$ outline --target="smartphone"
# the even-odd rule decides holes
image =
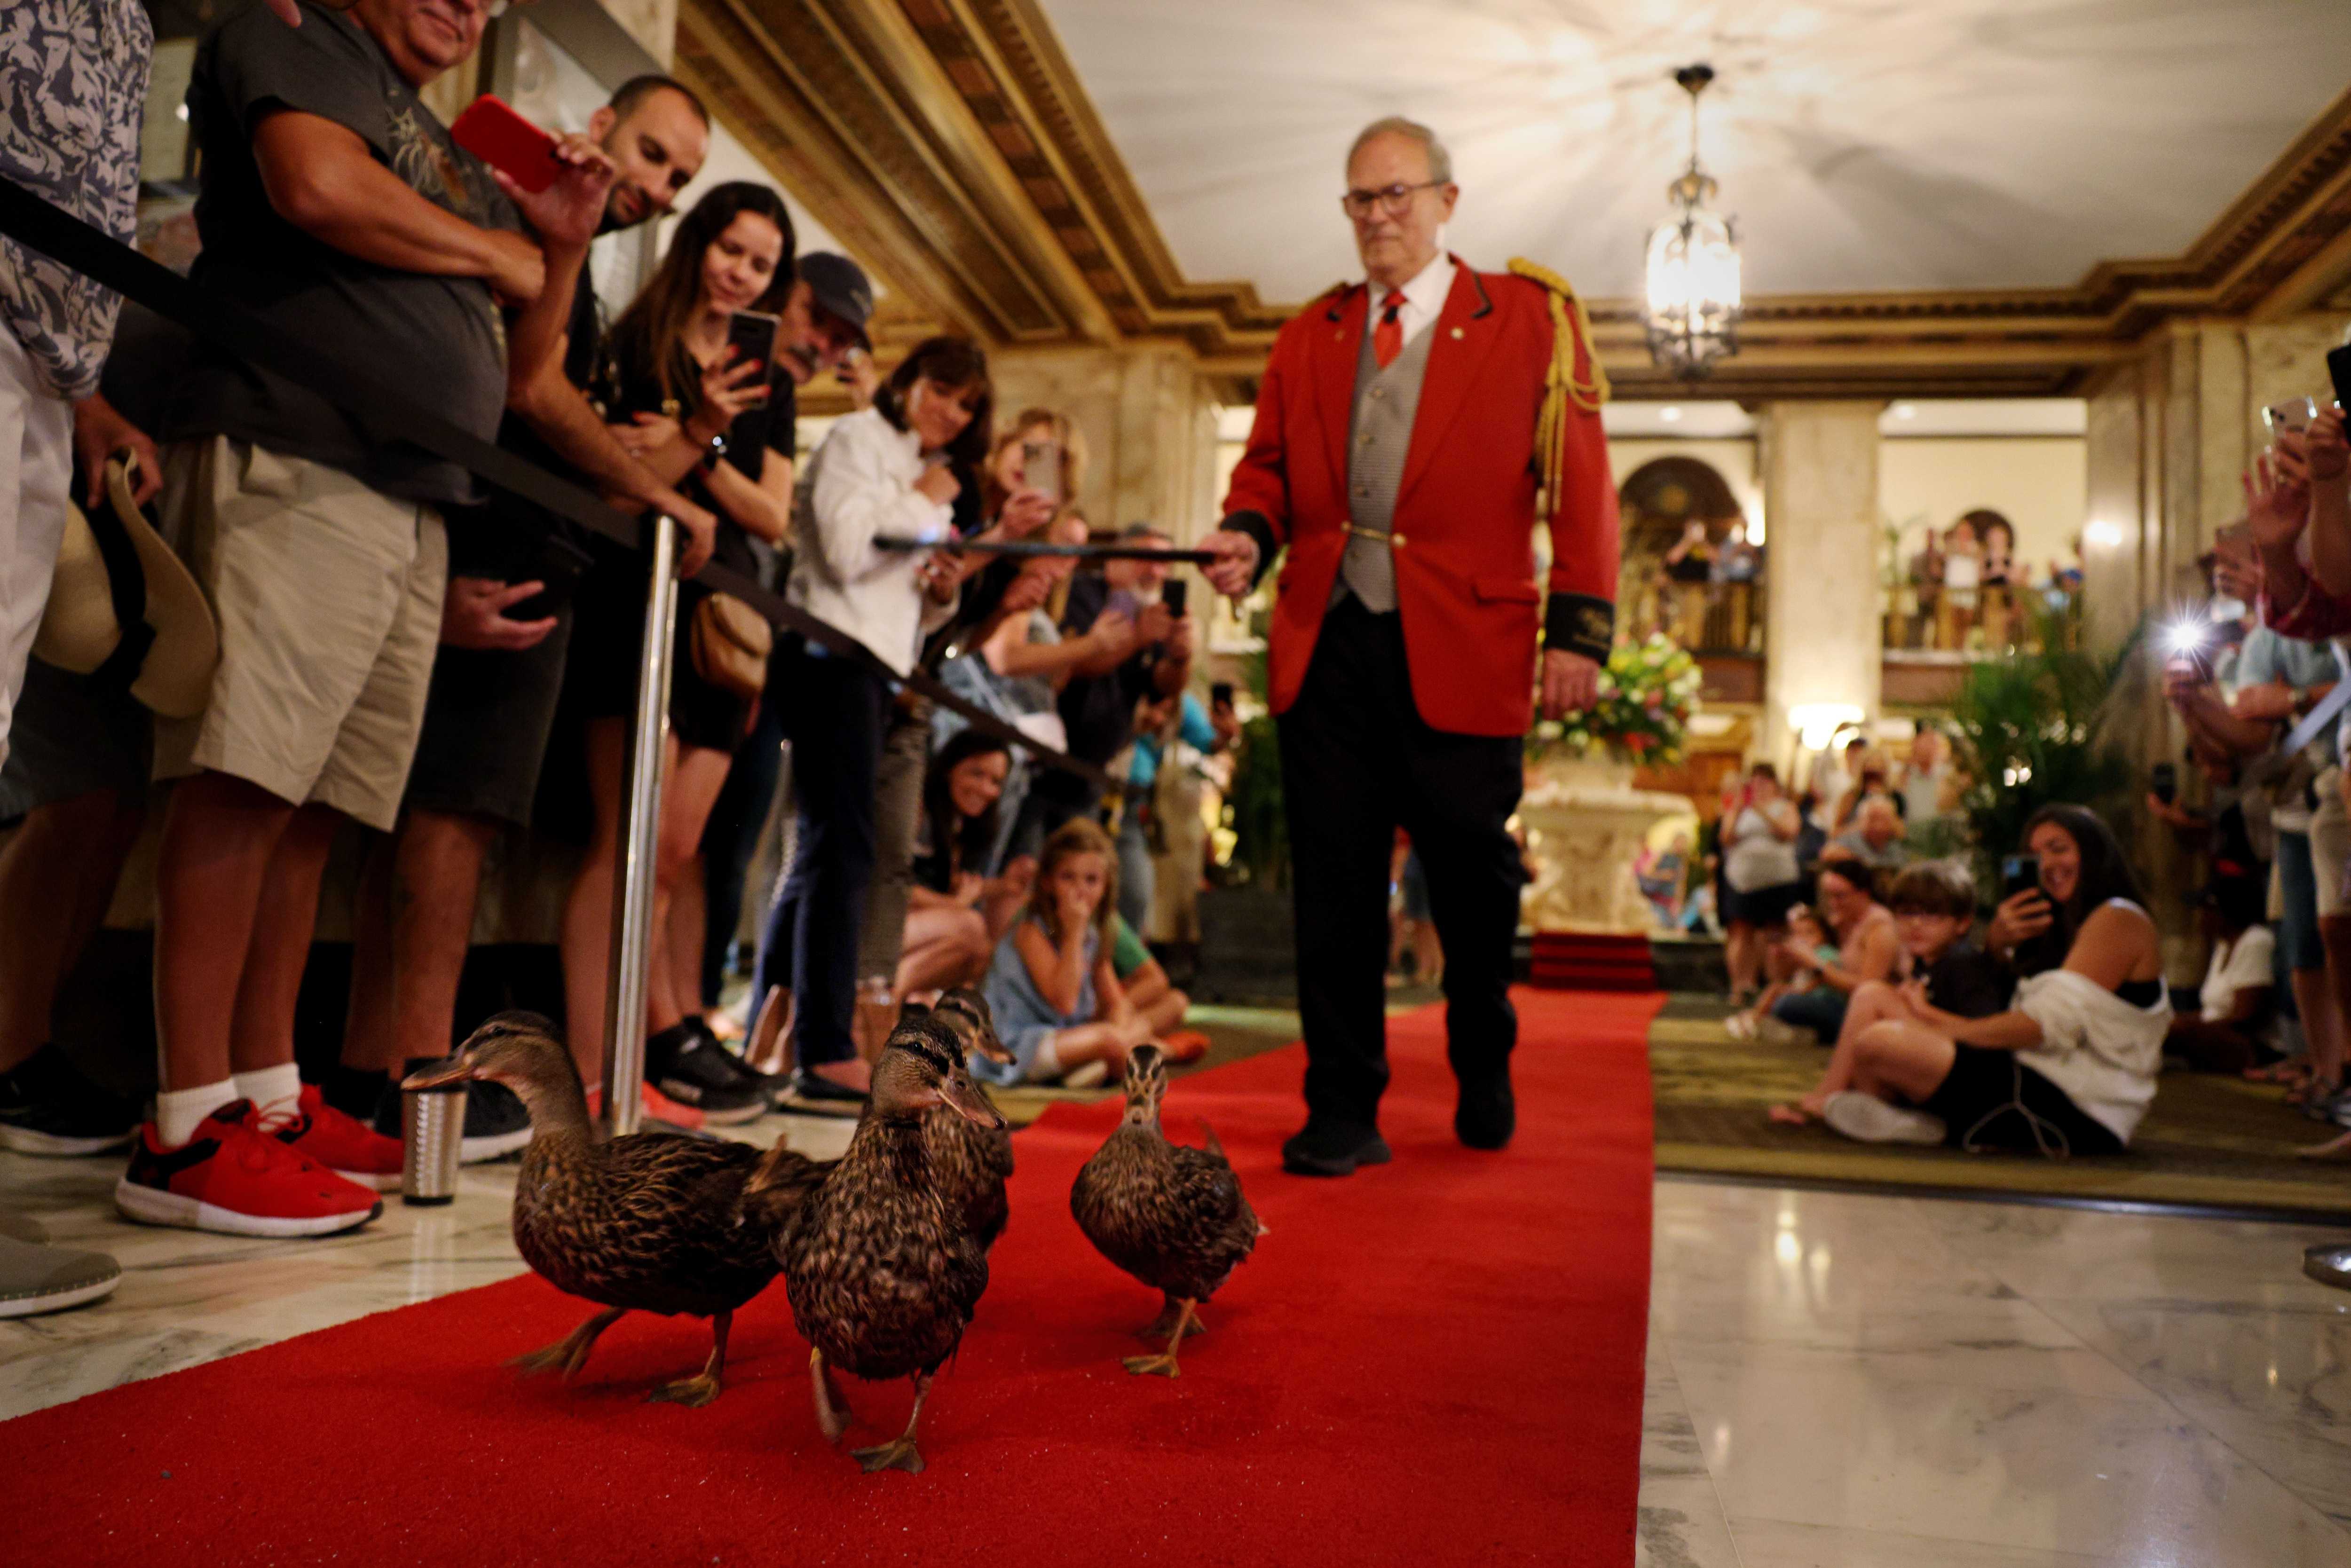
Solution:
[[[2314,398],[2298,397],[2284,400],[2266,406],[2262,411],[2262,419],[2273,438],[2285,431],[2299,432],[2306,430],[2316,415],[2316,405]]]
[[[730,314],[726,341],[737,365],[746,361],[760,366],[760,379],[764,381],[773,374],[774,352],[782,320],[778,315],[737,309]]]
[[[494,94],[485,94],[465,109],[449,130],[456,144],[495,169],[503,172],[526,192],[544,191],[554,182],[562,167],[554,155],[557,139],[519,114]]]
[[[2337,405],[2351,410],[2351,342],[2327,351],[2326,362]]]
[[[2025,853],[2006,855],[2001,862],[2003,900],[2028,891],[2040,891],[2040,862],[2037,854]]]
[[[1162,602],[1172,616],[1181,619],[1186,614],[1188,583],[1185,580],[1172,578],[1162,584]]]
[[[2151,791],[2157,800],[2166,805],[2173,804],[2177,795],[2177,765],[2167,760],[2154,764],[2151,772]]]
[[[1023,442],[1022,448],[1023,486],[1058,505],[1064,497],[1061,493],[1062,466],[1060,443],[1050,440]]]
[[[1235,700],[1235,687],[1233,683],[1226,681],[1211,683],[1211,706],[1232,706]]]

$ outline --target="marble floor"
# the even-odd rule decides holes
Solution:
[[[2303,1248],[2343,1239],[2340,1230],[2175,1217],[1815,1192],[1667,1179],[1657,1186],[1638,1561],[1660,1568],[2104,1568],[2351,1564],[2351,1296],[2304,1278]]]
[[[1777,1189],[1673,1179],[1659,1182],[1636,1562],[1651,1568],[2168,1568],[2351,1565],[2351,1296],[2304,1279],[2301,1249],[2342,1233],[2285,1225]],[[114,1161],[39,1161],[0,1154],[0,1203],[38,1217],[58,1241],[112,1249],[127,1276],[108,1303],[0,1324],[0,1418],[520,1271],[505,1225],[514,1165],[472,1167],[455,1206],[414,1210],[392,1198],[381,1219],[352,1236],[309,1242],[254,1241],[124,1226],[111,1213]],[[747,1131],[826,1156],[846,1145],[846,1122],[776,1116]]]

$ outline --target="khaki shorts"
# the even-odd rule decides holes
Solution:
[[[2346,812],[2343,789],[2344,775],[2339,768],[2330,768],[2318,775],[2312,787],[2318,801],[2308,831],[2315,886],[2317,913],[2323,920],[2346,911],[2346,871],[2351,864],[2351,812]]]
[[[193,720],[157,722],[155,777],[167,779],[210,769],[246,780],[293,804],[322,803],[381,831],[394,827],[420,733],[440,629],[447,557],[443,524],[430,506],[384,497],[339,470],[217,436],[181,442],[169,450],[161,509],[167,535],[204,586],[220,626],[221,660],[206,710]]]

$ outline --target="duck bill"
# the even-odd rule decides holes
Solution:
[[[401,1086],[404,1091],[423,1091],[442,1088],[455,1083],[472,1080],[475,1076],[474,1066],[468,1058],[461,1055],[420,1069],[402,1079]]]
[[[943,1102],[967,1119],[984,1127],[999,1130],[1007,1125],[1006,1121],[983,1092],[967,1077],[959,1074],[941,1083],[939,1092]]]

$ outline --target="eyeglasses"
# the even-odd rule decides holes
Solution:
[[[1359,219],[1370,216],[1375,206],[1388,216],[1401,216],[1409,208],[1414,193],[1421,190],[1439,188],[1449,182],[1431,181],[1415,184],[1396,183],[1379,190],[1352,189],[1340,197],[1343,208],[1350,217]]]

